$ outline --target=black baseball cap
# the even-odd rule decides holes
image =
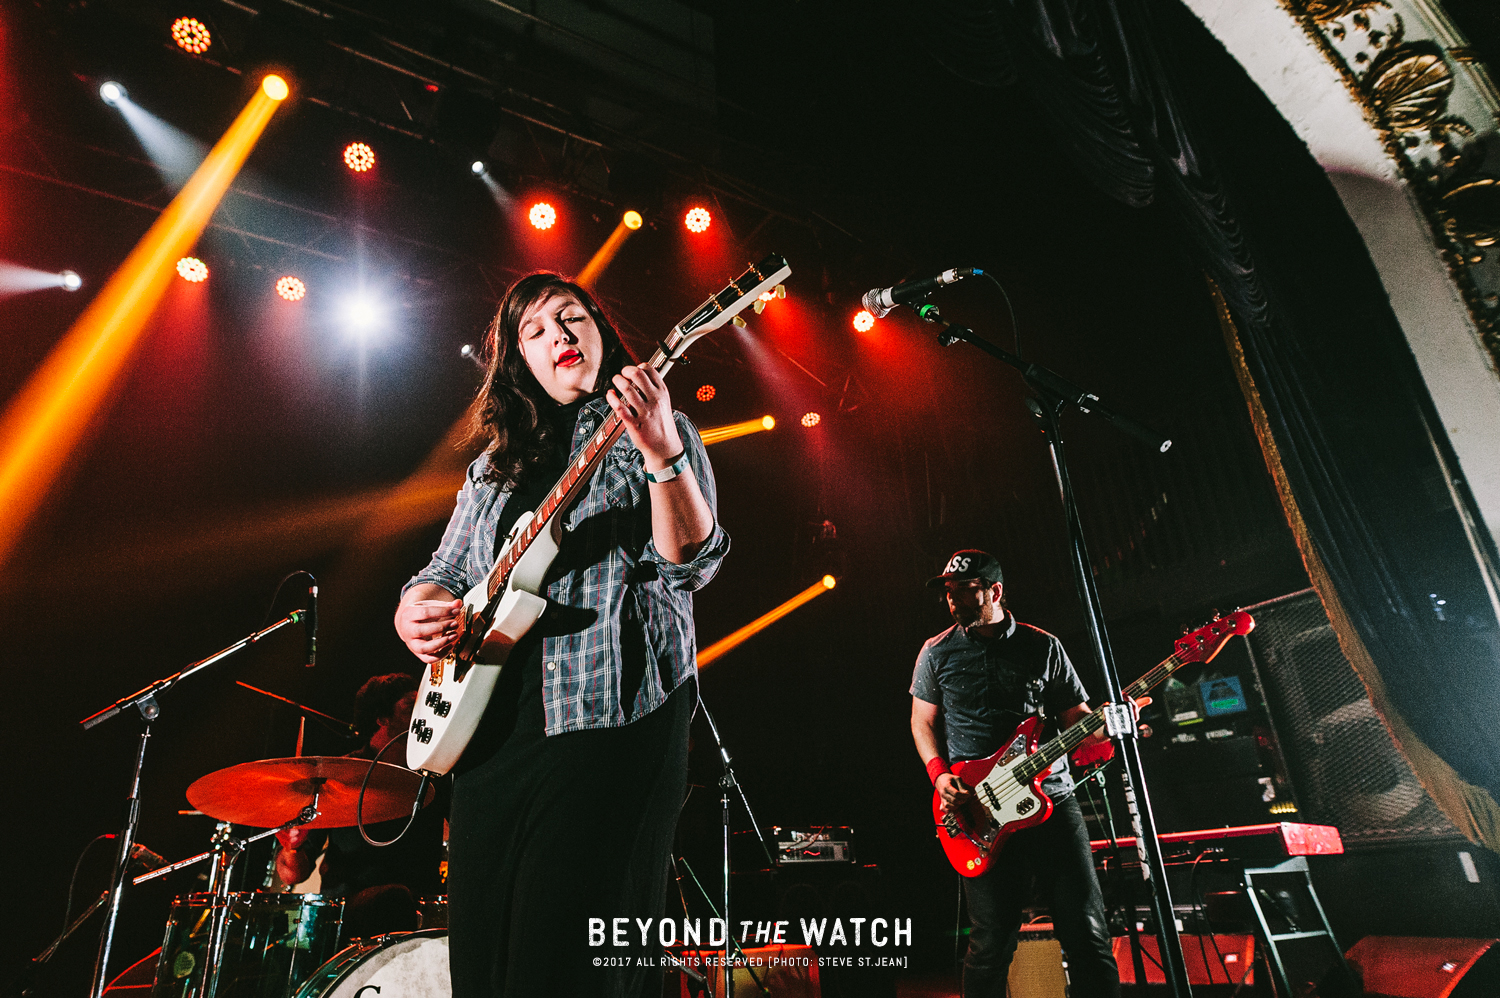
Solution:
[[[954,553],[947,562],[943,573],[931,579],[925,584],[929,587],[937,587],[950,580],[965,580],[978,579],[990,583],[1003,583],[1003,576],[1000,564],[996,558],[986,552],[976,549],[963,549]]]

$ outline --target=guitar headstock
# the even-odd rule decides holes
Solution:
[[[1207,624],[1178,639],[1173,646],[1177,657],[1183,664],[1197,662],[1205,663],[1212,660],[1233,636],[1247,634],[1256,626],[1250,614],[1240,609],[1225,616],[1217,617]]]
[[[734,316],[754,303],[762,293],[769,291],[791,274],[791,269],[785,258],[778,254],[771,254],[757,264],[749,266],[747,270],[696,309],[673,330],[664,345],[670,350],[669,359],[676,359],[697,339],[729,322]]]

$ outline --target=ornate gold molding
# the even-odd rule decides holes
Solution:
[[[1435,0],[1280,0],[1339,74],[1396,165],[1428,222],[1432,236],[1494,363],[1500,370],[1500,251],[1491,250],[1500,240],[1500,96],[1488,69]]]

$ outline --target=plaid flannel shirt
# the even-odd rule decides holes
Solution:
[[[696,643],[691,594],[712,579],[729,548],[729,537],[717,522],[715,482],[701,438],[685,414],[673,414],[701,492],[716,517],[712,533],[691,561],[678,565],[664,559],[651,538],[650,501],[642,454],[625,435],[608,451],[584,495],[565,512],[560,552],[548,571],[544,594],[552,604],[535,626],[541,631],[545,729],[548,736],[582,729],[617,727],[639,719],[664,704],[667,695],[696,673]],[[482,478],[490,460],[485,453],[470,465],[454,512],[430,563],[402,588],[429,581],[460,597],[484,580],[495,562],[497,522],[510,494]],[[580,408],[569,453],[576,454],[609,412],[607,403],[599,398]]]

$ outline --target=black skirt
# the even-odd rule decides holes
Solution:
[[[660,947],[641,944],[636,919],[663,917],[673,835],[686,787],[688,729],[696,704],[696,682],[683,683],[658,710],[627,726],[545,736],[542,697],[541,637],[528,636],[515,647],[479,728],[455,771],[449,847],[450,958],[454,998],[554,998],[558,996],[633,996],[660,992]],[[630,918],[629,948],[590,944],[591,917],[612,930],[615,918]]]

